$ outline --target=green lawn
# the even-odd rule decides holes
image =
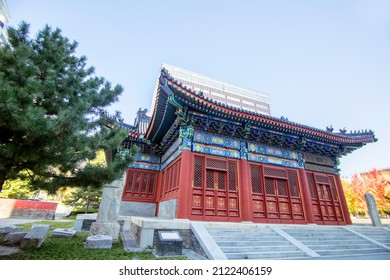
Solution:
[[[72,228],[74,224],[74,221],[65,222],[53,221],[43,221],[38,224],[47,224],[51,226],[48,236],[40,248],[26,250],[20,253],[7,256],[0,256],[0,260],[129,260],[135,258],[143,260],[147,260],[158,259],[150,252],[141,252],[133,253],[124,251],[121,240],[118,242],[113,244],[112,249],[88,249],[83,247],[84,242],[88,236],[89,232],[79,232],[72,238],[57,238],[51,237],[52,230],[56,228]],[[27,224],[17,225],[24,228],[24,231],[28,231],[32,225],[32,224]],[[186,259],[186,257],[179,257],[177,258],[163,258],[166,259]]]

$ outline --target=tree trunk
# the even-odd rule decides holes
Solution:
[[[85,211],[85,214],[87,214],[89,209],[90,200],[88,196],[87,198],[87,203]]]
[[[2,175],[4,174],[0,174],[0,193],[2,191],[3,187],[4,184],[6,180],[5,176]]]

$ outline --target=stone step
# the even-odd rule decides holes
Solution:
[[[294,232],[287,230],[285,230],[285,232],[291,235],[298,236],[332,236],[349,235],[353,235],[353,233],[346,231],[339,231],[323,233],[319,232],[315,232],[311,231],[309,232],[305,231],[299,232]]]
[[[259,241],[256,242],[250,241],[246,240],[248,241],[216,241],[216,243],[220,246],[226,246],[224,247],[233,246],[271,246],[286,245],[291,244],[286,240],[271,241],[267,240]]]
[[[260,252],[262,253],[256,252],[235,253],[228,253],[224,254],[226,255],[228,259],[236,260],[243,259],[273,259],[290,258],[294,258],[307,257],[307,256],[304,252],[300,251],[289,251],[279,252],[270,251],[266,252]]]
[[[221,231],[221,230],[225,232],[248,232],[246,233],[251,232],[273,232],[273,230],[272,229],[267,227],[257,228],[241,228],[237,227],[239,228],[206,228],[208,232],[214,232]]]
[[[221,230],[219,231],[217,231],[207,232],[211,235],[222,235],[220,234],[226,235],[230,235],[235,236],[233,235],[242,236],[271,236],[276,234],[276,232],[272,231],[262,232],[264,231],[248,232],[228,232]]]
[[[238,246],[226,247],[220,246],[220,249],[225,253],[234,253],[255,252],[270,252],[268,251],[276,252],[295,251],[299,251],[299,249],[293,245],[289,245],[285,246],[281,245],[283,246]]]
[[[268,241],[276,241],[283,240],[283,238],[282,238],[278,235],[270,237],[254,237],[250,238],[243,236],[233,236],[225,235],[223,236],[212,236],[215,241],[236,241],[243,240],[250,241],[254,242],[267,240]]]
[[[353,244],[339,245],[319,244],[318,244],[307,246],[311,249],[317,252],[319,250],[344,250],[357,249],[355,248],[362,249],[379,249],[382,247],[379,247],[375,244],[370,244]]]
[[[322,242],[324,241],[341,242],[345,243],[346,242],[356,242],[363,241],[364,239],[360,237],[356,236],[350,237],[352,236],[342,236],[335,238],[327,238],[321,237],[323,238],[309,237],[299,237],[291,236],[293,237],[297,240],[301,241],[302,243],[314,241]]]
[[[355,240],[347,242],[346,242],[343,240],[336,241],[330,240],[307,240],[303,241],[299,240],[301,242],[305,245],[308,246],[319,244],[326,245],[334,245],[341,246],[345,244],[357,246],[361,245],[360,244],[368,242],[368,241],[359,240]]]
[[[221,230],[217,231],[208,231],[209,234],[212,235],[228,234],[229,235],[237,235],[256,236],[260,236],[258,235],[265,236],[271,236],[277,234],[273,231],[265,231],[267,232],[261,231],[243,232],[237,231],[231,232],[233,231],[226,231]]]
[[[331,256],[350,255],[361,255],[377,253],[381,253],[388,252],[384,249],[382,248],[364,249],[356,248],[354,249],[348,249],[328,250],[316,250],[317,253],[321,256]]]

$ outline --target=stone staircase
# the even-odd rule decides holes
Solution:
[[[264,226],[265,227],[243,228],[238,227],[234,228],[208,228],[207,231],[217,244],[228,259],[295,259],[293,258],[304,259],[307,257],[306,253],[300,250],[284,238],[268,227]]]
[[[350,231],[343,227],[317,226],[312,227],[305,227],[301,228],[297,227],[282,228],[285,232],[318,254],[322,257],[352,256],[382,253],[389,252],[384,248]],[[390,236],[390,232],[386,233]]]
[[[264,226],[224,227],[206,227],[207,231],[228,259],[286,259],[333,258],[351,256],[360,256],[385,253],[390,253],[390,231],[382,228],[367,227],[319,226],[310,225],[306,226],[282,225],[262,225]]]
[[[361,227],[354,227],[354,230],[359,233],[364,235],[372,239],[385,245],[390,247],[390,228],[386,229],[384,228],[380,228],[365,226]]]

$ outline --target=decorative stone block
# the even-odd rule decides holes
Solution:
[[[111,249],[113,240],[111,236],[105,235],[92,235],[87,238],[84,245],[85,248],[104,249]]]
[[[3,241],[3,244],[9,246],[19,246],[21,243],[23,239],[27,233],[25,232],[11,232],[13,233],[8,233],[5,237]]]
[[[166,256],[181,255],[182,253],[182,246],[183,242],[181,237],[178,231],[158,231],[158,233],[156,245],[156,254],[162,256]]]
[[[23,232],[23,228],[14,226],[15,225],[10,225],[8,226],[0,227],[0,234],[7,234],[17,232]]]
[[[33,225],[30,231],[26,234],[21,243],[20,247],[23,249],[34,248],[38,248],[41,246],[45,239],[47,235],[49,230],[49,226],[45,225]]]
[[[75,235],[77,231],[73,229],[68,229],[58,228],[54,230],[53,229],[51,237],[58,237],[71,238]]]

